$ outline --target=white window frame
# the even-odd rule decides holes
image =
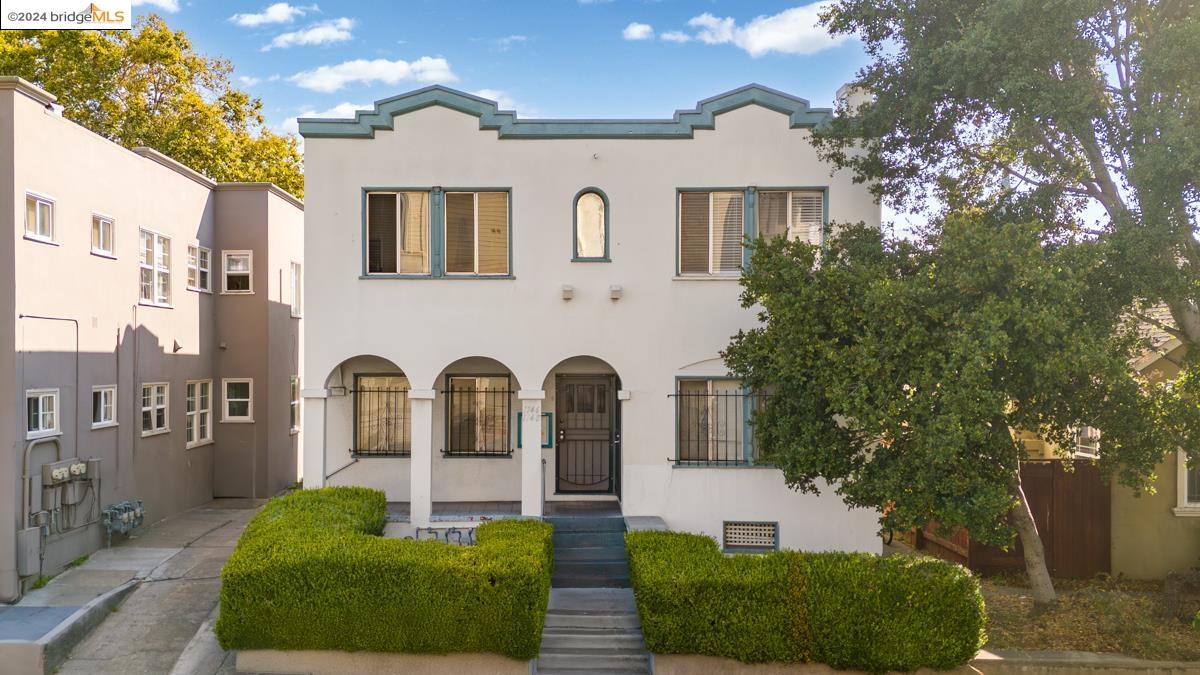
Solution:
[[[1177,458],[1177,504],[1173,511],[1176,516],[1187,517],[1200,517],[1200,502],[1188,501],[1187,488],[1187,469],[1186,454],[1182,449],[1176,452]]]
[[[250,423],[254,422],[254,383],[253,378],[222,378],[222,423]],[[237,383],[249,383],[249,399],[231,399],[235,401],[247,400],[247,415],[243,416],[233,416],[229,414],[229,407],[230,399],[228,395],[228,385]]]
[[[161,266],[160,261],[164,242],[169,246],[171,241],[170,237],[146,228],[139,228],[138,247],[139,275],[138,279],[139,289],[139,304],[158,307],[172,308],[170,262]],[[151,274],[151,299],[144,298],[141,294],[141,270],[149,270]],[[148,263],[141,260],[144,248],[141,238],[143,234],[148,235],[152,238],[152,260]],[[166,293],[165,297],[160,297],[158,293],[160,285],[159,281],[160,277],[165,278]]]
[[[104,214],[92,212],[92,228],[94,229],[98,221],[101,225],[101,230],[103,233],[103,226],[107,223],[108,230],[109,248],[107,249],[91,246],[90,250],[91,254],[101,257],[116,259],[115,238],[115,219]],[[89,231],[89,238],[92,232]],[[100,240],[103,241],[103,235]]]
[[[139,426],[141,426],[141,437],[170,433],[170,395],[168,382],[146,382],[141,385],[139,404]],[[152,421],[156,416],[156,412],[159,408],[163,409],[164,427],[153,427],[147,431],[144,426],[141,419],[145,412],[150,411],[152,415]],[[147,387],[151,389],[151,402],[149,406],[145,406],[145,395]],[[157,403],[157,390],[161,386],[163,395],[163,403],[160,407]]]
[[[303,310],[302,302],[303,300],[303,290],[302,285],[303,281],[302,272],[303,274],[302,264],[294,261],[290,262],[291,282],[290,315],[294,318],[301,318]]]
[[[253,254],[253,250],[222,250],[222,294],[245,295],[250,295],[254,293],[253,287],[254,276],[253,271],[254,267]],[[229,259],[234,256],[242,256],[246,256],[248,263],[248,271],[244,273],[239,271],[234,274],[246,274],[248,278],[248,290],[229,290],[228,285],[229,270],[228,265]]]
[[[742,232],[745,233],[745,191],[735,189],[699,189],[697,190],[678,190],[677,194],[676,253],[676,277],[686,279],[738,279],[743,275],[745,266],[745,244],[740,241],[739,246],[742,257],[742,263],[736,271],[714,271],[714,216],[713,199],[715,194],[739,194],[742,200]],[[708,196],[708,222],[707,233],[708,253],[707,257],[708,273],[683,272],[682,228],[683,220],[683,197],[684,193],[702,193]]]
[[[35,209],[37,220],[33,225],[32,231],[28,219],[28,211],[27,204],[22,205],[25,214],[23,218],[25,222],[24,227],[24,238],[30,240],[49,244],[58,245],[55,235],[56,205],[56,200],[50,196],[30,191],[25,191],[26,203],[30,198],[41,204],[48,204],[50,213],[49,234],[40,234],[40,208]]]
[[[289,390],[290,406],[289,410],[290,416],[289,421],[293,422],[290,427],[290,431],[294,434],[299,432],[301,428],[301,388],[300,377],[297,375],[292,375],[289,380]]]
[[[1100,451],[1100,432],[1092,427],[1085,426],[1075,429],[1075,448],[1073,453],[1074,457],[1093,459],[1098,459]],[[1087,445],[1083,443],[1085,431],[1087,429],[1092,429],[1095,433],[1094,437],[1095,441],[1093,445]]]
[[[187,253],[187,290],[208,293],[212,293],[212,252],[211,248],[189,243]],[[207,273],[207,283],[200,284],[200,271]],[[208,260],[206,265],[201,264],[201,253],[206,253]],[[193,284],[193,276],[195,281]]]
[[[110,385],[101,385],[93,386],[92,391],[92,417],[91,428],[94,430],[118,426],[117,413],[117,385],[114,384]],[[108,405],[111,409],[109,418],[96,421],[94,417],[95,409],[95,398],[98,393],[103,398],[106,394],[108,399]],[[103,409],[103,399],[102,401],[102,411]]]
[[[26,389],[25,396],[25,406],[23,410],[23,415],[25,419],[26,430],[25,439],[30,440],[61,435],[60,424],[61,414],[59,389],[55,388]],[[39,427],[35,429],[29,429],[28,408],[30,398],[38,398],[38,411]],[[53,425],[49,427],[43,427],[42,422],[46,414],[45,406],[41,401],[46,398],[53,400],[53,409],[50,413],[53,420]]]
[[[201,380],[188,380],[185,384],[185,450],[213,443],[213,382],[210,378]],[[199,386],[208,386],[207,408],[199,408]],[[200,417],[203,413],[207,415],[207,435],[202,437],[199,435],[200,425]],[[191,423],[191,428],[196,435],[195,440],[189,440],[186,421]],[[196,406],[194,410],[188,411],[188,403],[192,398],[196,399]],[[190,396],[189,392],[195,386],[196,396]]]

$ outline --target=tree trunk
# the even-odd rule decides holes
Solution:
[[[1058,600],[1048,571],[1043,544],[1038,533],[1037,526],[1025,495],[1018,470],[1011,483],[1011,487],[1018,501],[1011,514],[1011,519],[1021,543],[1027,572],[1034,602],[1040,605],[1053,604]]]

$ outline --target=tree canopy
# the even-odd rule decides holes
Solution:
[[[303,197],[302,157],[296,138],[271,132],[264,125],[261,101],[232,86],[230,61],[197,54],[185,33],[171,29],[159,16],[153,15],[138,20],[132,31],[89,31],[28,30],[0,32],[0,73],[21,76],[57,96],[65,117],[125,147],[149,146],[218,181],[269,181],[298,196]]]
[[[1018,470],[1026,450],[1010,430],[1027,429],[1061,446],[1074,448],[1074,431],[1083,424],[1103,429],[1101,467],[1135,489],[1143,490],[1164,453],[1179,446],[1196,447],[1195,406],[1187,406],[1187,387],[1141,382],[1128,365],[1139,346],[1135,321],[1113,295],[1095,290],[1113,284],[1102,242],[1062,245],[1044,242],[1041,220],[1021,218],[1008,209],[973,209],[949,213],[919,242],[884,238],[878,230],[861,225],[843,228],[823,249],[780,239],[755,244],[751,265],[743,277],[743,306],[759,309],[760,327],[737,334],[723,355],[730,369],[750,390],[769,393],[753,421],[756,441],[765,459],[779,466],[790,486],[802,491],[826,490],[826,479],[849,504],[882,510],[882,526],[903,531],[935,521],[947,527],[964,526],[976,540],[1006,547],[1023,524],[1008,517],[1014,507],[1025,508]],[[1026,550],[1038,540],[1035,529],[1031,540],[1021,536]]]

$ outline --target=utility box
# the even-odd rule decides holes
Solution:
[[[91,458],[86,460],[87,466],[85,477],[88,480],[99,480],[101,475],[101,458]]]
[[[19,530],[16,537],[17,547],[16,553],[18,576],[25,577],[40,573],[40,548],[41,532],[39,527],[32,527]]]

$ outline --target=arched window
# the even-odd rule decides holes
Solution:
[[[573,260],[578,261],[609,261],[608,243],[608,202],[604,193],[595,188],[586,188],[578,193],[575,198]]]

